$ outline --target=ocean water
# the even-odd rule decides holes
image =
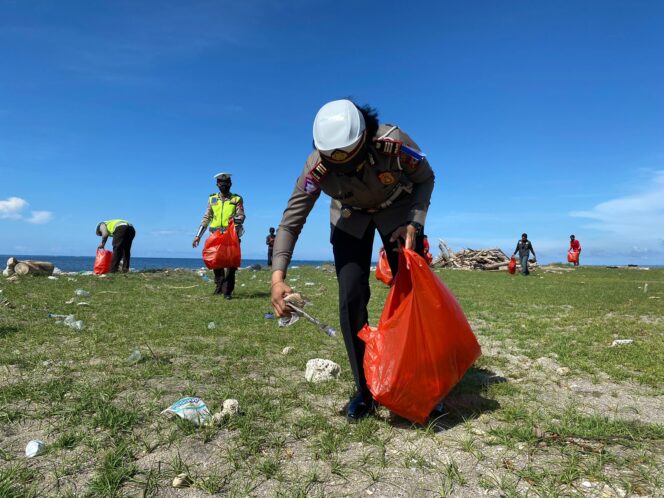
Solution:
[[[205,266],[201,258],[165,258],[131,257],[131,269],[139,271],[143,270],[166,269],[180,268],[197,269]],[[33,255],[16,255],[15,257],[20,260],[27,260],[27,259],[52,262],[56,267],[65,272],[71,272],[92,271],[94,263],[94,257],[80,256],[55,256]],[[267,260],[247,259],[242,259],[241,266],[245,267],[258,264],[262,267],[266,267]],[[290,266],[300,266],[304,265],[313,266],[329,263],[329,261],[303,261],[293,260]],[[0,255],[1,271],[4,267],[4,264],[11,255]]]

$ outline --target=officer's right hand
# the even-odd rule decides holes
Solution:
[[[193,238],[192,247],[195,248],[199,245],[200,239],[201,238],[197,236]]]
[[[290,313],[290,311],[284,301],[285,297],[293,292],[292,290],[284,281],[273,283],[271,290],[271,302],[277,316],[280,317],[284,316]]]

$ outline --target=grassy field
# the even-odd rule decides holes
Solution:
[[[270,311],[268,271],[239,271],[235,299],[229,302],[212,295],[213,286],[193,271],[174,271],[108,276],[60,276],[58,280],[24,277],[16,282],[0,281],[0,497],[57,496],[385,496],[664,496],[664,270],[566,269],[540,270],[527,278],[499,273],[440,271],[436,272],[457,296],[483,346],[483,355],[446,400],[447,415],[424,426],[415,426],[383,409],[355,426],[347,424],[342,410],[354,387],[341,337],[331,339],[303,320],[284,330],[263,315]],[[288,282],[313,302],[312,313],[326,323],[337,325],[337,286],[332,268],[292,268]],[[242,414],[202,428],[164,417],[159,412],[188,394],[200,396],[215,413],[227,398],[239,399]],[[312,384],[304,380],[305,363],[312,358],[329,358],[342,366],[340,381]],[[388,288],[373,280],[370,316],[375,324]],[[86,324],[81,332],[57,323],[47,314],[74,314]],[[46,441],[46,453],[27,460],[23,448],[31,438]],[[186,473],[192,485],[180,490],[170,486],[175,475]],[[614,339],[634,339],[632,344],[610,347]],[[92,294],[69,302],[78,288]],[[127,359],[136,348],[143,356],[137,363]],[[286,345],[294,349],[289,355],[281,354]]]

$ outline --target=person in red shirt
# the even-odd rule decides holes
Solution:
[[[570,251],[578,253],[575,261],[574,262],[574,266],[579,266],[579,262],[581,249],[581,246],[579,241],[575,239],[575,235],[571,234],[573,235],[570,235]]]

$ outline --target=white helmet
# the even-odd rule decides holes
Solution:
[[[325,104],[318,112],[313,123],[313,136],[315,146],[320,153],[342,163],[351,158],[364,140],[364,132],[366,127],[364,117],[357,107],[350,100],[336,100]]]

